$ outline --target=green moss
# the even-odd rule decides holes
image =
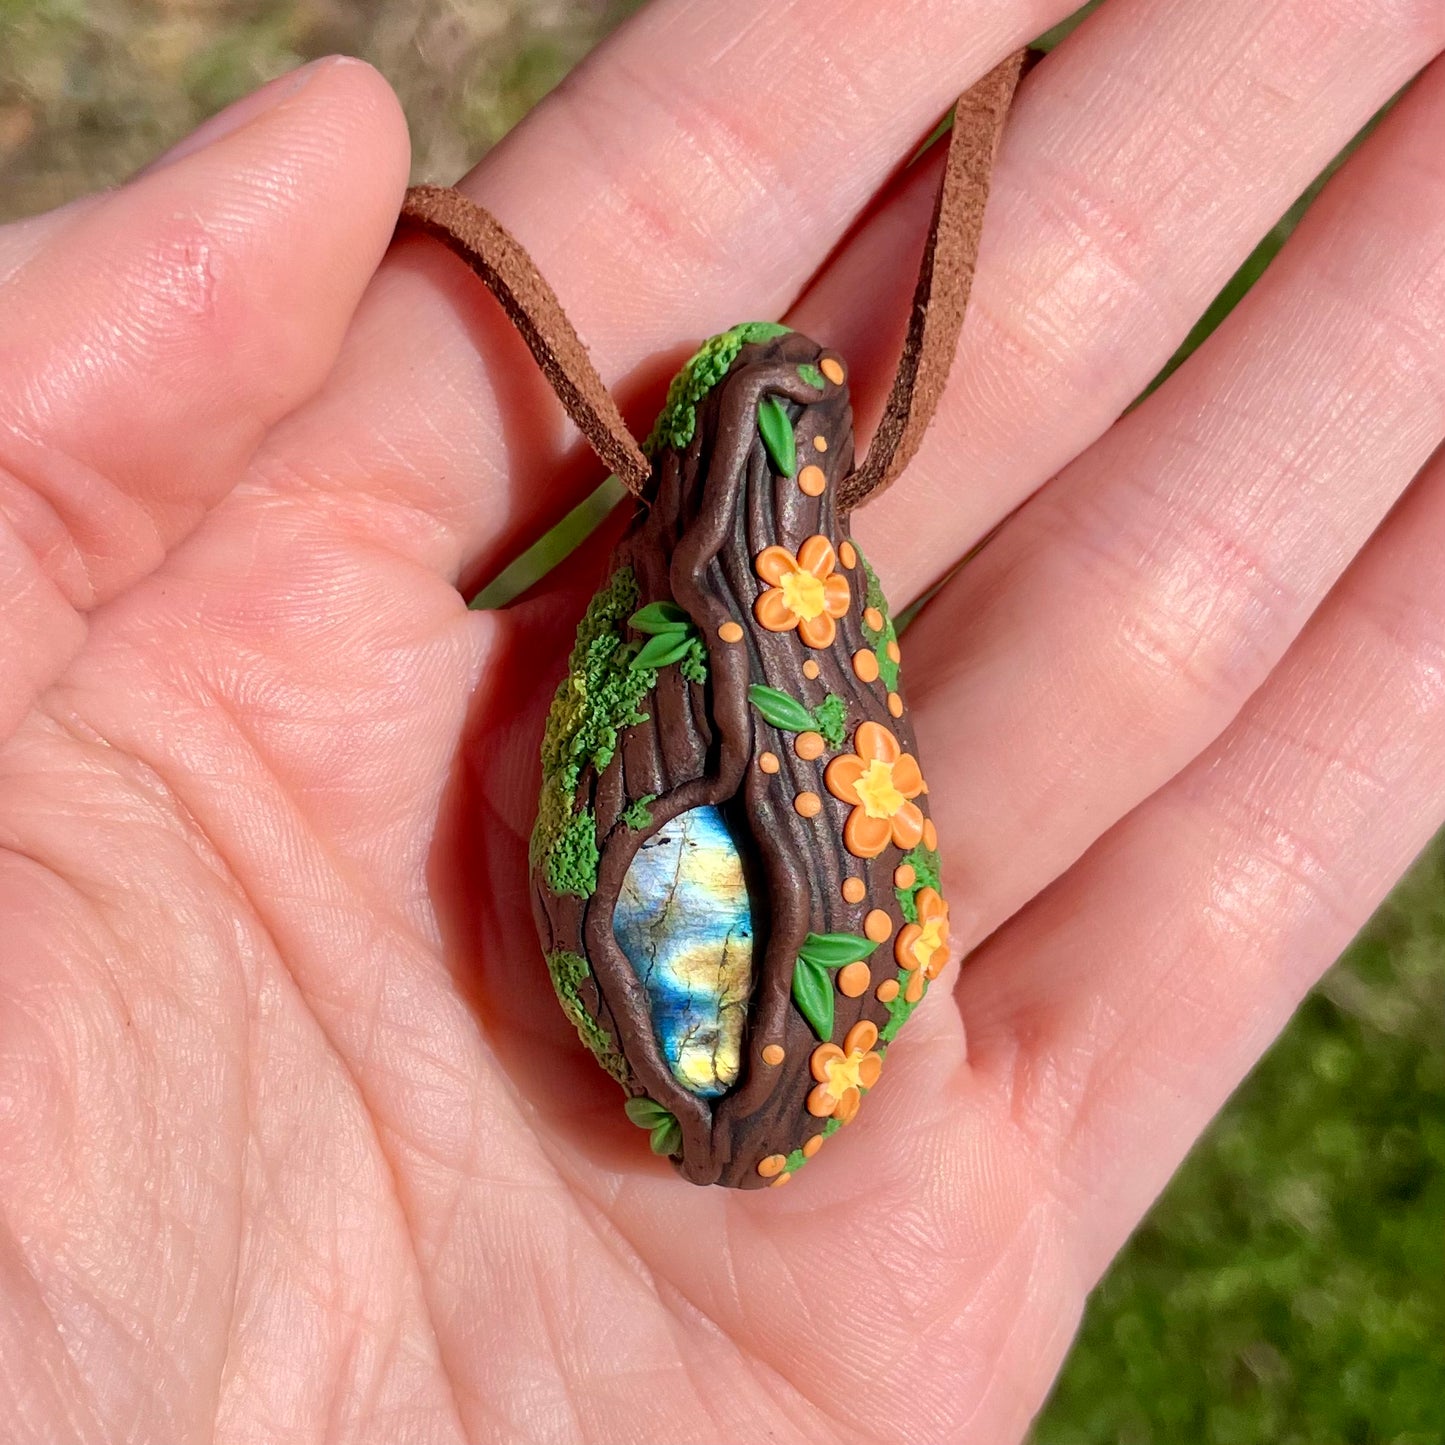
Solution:
[[[910,1003],[904,997],[911,976],[907,972],[901,971],[897,975],[900,991],[887,1005],[889,1017],[879,1033],[880,1045],[885,1046],[893,1041],[917,1006],[927,994],[929,984],[925,980],[922,994],[918,1000]]]
[[[920,844],[902,857],[900,865],[911,865],[915,875],[914,883],[909,888],[895,888],[895,894],[905,920],[910,923],[918,923],[916,897],[921,888],[929,887],[941,893],[940,860],[938,852]],[[923,995],[913,1003],[906,1001],[905,995],[911,976],[909,972],[900,970],[897,975],[900,991],[888,1005],[889,1019],[880,1031],[880,1044],[887,1045],[895,1038],[927,992],[928,985],[925,979]]]
[[[821,371],[815,366],[809,363],[804,363],[797,367],[798,374],[805,383],[819,390],[825,389],[825,379]]]
[[[631,830],[641,830],[650,826],[652,819],[650,804],[656,800],[656,794],[646,794],[634,801],[621,815],[622,824]]]
[[[585,958],[565,950],[554,950],[546,955],[549,974],[561,1006],[576,1029],[582,1041],[604,1069],[620,1083],[626,1085],[630,1079],[629,1071],[611,1038],[582,1006],[578,994],[581,984],[591,978],[591,972]]]
[[[669,447],[682,451],[692,440],[696,424],[696,408],[709,391],[724,378],[744,346],[786,334],[790,328],[774,323],[752,322],[742,324],[709,339],[684,366],[670,384],[664,408],[643,446],[644,451],[650,458]]]
[[[843,746],[846,736],[846,705],[843,698],[831,693],[812,710],[813,721],[816,729],[824,739],[830,749],[838,749]]]
[[[897,635],[886,598],[878,579],[871,566],[859,551],[859,561],[866,578],[865,606],[877,610],[883,620],[883,627],[879,629],[871,628],[865,620],[862,625],[864,633],[877,658],[881,681],[890,692],[897,690],[900,669],[889,653],[889,646],[897,642]]]
[[[783,1172],[795,1173],[803,1167],[808,1161],[808,1156],[805,1156],[800,1148],[795,1150],[787,1156]],[[830,1118],[824,1124],[820,1134],[825,1138],[830,1137],[844,1126],[835,1118]],[[860,1091],[866,1094],[867,1090]]]
[[[906,854],[900,861],[900,865],[912,865],[916,881],[908,889],[896,888],[895,893],[905,920],[910,923],[917,923],[916,894],[922,887],[930,887],[941,894],[940,858],[938,853],[920,844]]]
[[[688,649],[677,663],[680,673],[686,680],[702,685],[706,683],[708,676],[706,649],[700,637],[695,633],[689,640]]]
[[[557,690],[547,721],[542,746],[543,784],[531,845],[532,863],[545,867],[547,880],[556,891],[589,896],[595,886],[596,856],[595,820],[589,810],[576,808],[577,788],[587,766],[600,773],[614,756],[622,730],[647,719],[638,708],[657,677],[652,670],[631,665],[638,646],[624,635],[626,620],[637,606],[637,586],[630,568],[620,568],[591,601],[581,621],[569,662],[569,673]]]
[[[595,816],[590,808],[584,807],[576,812],[568,814],[548,849],[546,859],[547,882],[554,892],[588,898],[595,891],[599,858]]]

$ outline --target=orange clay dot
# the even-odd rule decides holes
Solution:
[[[802,816],[806,818],[813,818],[822,810],[822,801],[818,794],[808,791],[800,792],[795,798],[794,803],[795,810]]]
[[[892,662],[896,664],[901,663],[901,650],[896,640],[889,639],[886,649],[887,655]]]
[[[779,1044],[768,1044],[761,1051],[761,1057],[766,1064],[776,1066],[782,1063],[785,1057],[785,1050]]]
[[[888,914],[883,910],[874,908],[866,916],[864,922],[864,931],[867,938],[874,942],[882,942],[892,935],[892,922]]]
[[[850,876],[844,880],[841,892],[846,901],[855,904],[862,901],[866,895],[867,891],[865,883],[860,877]]]
[[[879,985],[875,992],[875,996],[880,1002],[889,1003],[898,996],[900,989],[897,979],[887,979]]]
[[[896,692],[889,692],[887,700],[887,706],[890,713],[894,718],[901,718],[904,711],[904,705],[901,696]]]
[[[769,1187],[778,1187],[784,1185],[789,1182],[792,1176],[790,1172],[783,1172],[773,1179]]]
[[[838,988],[843,995],[850,998],[861,997],[867,990],[871,981],[871,976],[867,963],[855,962],[840,969],[837,978]]]
[[[911,888],[916,880],[916,871],[913,865],[905,863],[899,865],[895,870],[893,877],[895,887],[903,889]]]
[[[826,357],[819,362],[820,369],[827,378],[835,384],[842,384],[845,374],[842,365],[835,359],[831,357]]]
[[[811,680],[819,678],[820,670],[818,663],[812,659],[808,659],[803,663],[802,668],[803,675]]]
[[[776,774],[780,768],[780,761],[776,755],[770,751],[766,751],[759,756],[759,766],[766,774]]]
[[[826,488],[826,478],[821,468],[813,464],[802,467],[798,477],[798,484],[802,492],[811,497],[816,497],[822,495]]]
[[[735,643],[741,641],[744,634],[741,626],[735,621],[728,621],[720,626],[718,634],[722,641],[729,643]]]
[[[844,566],[851,569],[857,566],[858,560],[856,549],[850,541],[844,540],[839,545],[837,550],[838,555]]]
[[[786,1164],[786,1156],[779,1153],[765,1157],[757,1166],[757,1171],[760,1176],[771,1179],[784,1171]]]
[[[863,618],[865,625],[873,631],[882,631],[884,626],[884,620],[880,611],[873,607],[869,607],[864,610]]]
[[[930,851],[936,851],[938,846],[938,837],[935,825],[931,819],[926,819],[923,826],[923,842]]]
[[[824,1141],[824,1136],[820,1134],[812,1137],[802,1145],[802,1152],[805,1158],[812,1158],[821,1148]]]
[[[867,650],[859,650],[853,655],[852,662],[853,669],[857,677],[864,683],[871,683],[877,680],[879,676],[879,664],[874,652]]]
[[[813,760],[820,756],[825,749],[825,742],[821,735],[815,731],[805,731],[797,735],[794,745],[795,751],[799,757],[805,760]]]
[[[828,443],[825,437],[819,435],[814,437],[813,442],[814,449],[819,453],[825,453],[828,449]]]

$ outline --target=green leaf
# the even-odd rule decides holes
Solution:
[[[780,475],[791,478],[796,473],[796,441],[792,424],[782,403],[776,396],[767,396],[760,402],[758,424],[760,432],[775,469]]]
[[[824,968],[832,969],[869,958],[877,948],[877,944],[866,938],[846,933],[835,933],[820,935],[809,932],[800,950],[800,958]]]
[[[686,630],[691,626],[690,617],[683,609],[674,603],[666,601],[656,601],[634,612],[629,620],[629,625],[636,631],[647,634],[663,634]]]
[[[832,1037],[834,1019],[834,991],[833,980],[826,968],[801,956],[796,961],[792,981],[792,997],[799,1010],[820,1039],[826,1042]]]
[[[682,1134],[680,1126],[674,1115],[668,1114],[666,1118],[657,1124],[650,1132],[650,1145],[653,1153],[660,1156],[670,1156],[681,1146]]]
[[[672,1113],[648,1097],[634,1097],[627,1100],[624,1106],[628,1118],[637,1126],[652,1129],[668,1121],[676,1122]]]
[[[785,692],[760,684],[749,686],[749,699],[765,720],[779,728],[797,732],[812,730],[814,723],[813,714],[800,702]]]
[[[819,390],[826,390],[826,381],[821,371],[815,366],[809,363],[804,363],[797,367],[798,374],[805,383]]]
[[[659,669],[677,662],[686,654],[689,648],[690,638],[686,632],[670,631],[649,637],[633,660],[633,667]]]

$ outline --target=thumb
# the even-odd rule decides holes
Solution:
[[[409,152],[404,118],[385,80],[359,61],[332,57],[280,78],[218,115],[125,187],[0,231],[0,594],[0,737],[7,735],[84,639],[84,613],[140,578],[234,485],[268,429],[317,390],[333,364],[353,311],[389,241],[406,182]]]

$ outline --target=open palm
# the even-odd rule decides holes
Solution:
[[[937,592],[906,639],[905,683],[933,783],[958,950],[986,942],[904,1033],[870,1106],[786,1191],[695,1190],[652,1157],[552,1000],[530,920],[525,863],[541,716],[603,553],[593,542],[529,600],[498,613],[467,612],[457,586],[492,574],[596,484],[595,468],[476,282],[425,239],[385,252],[407,171],[403,120],[373,71],[334,61],[273,85],[208,140],[116,192],[0,231],[0,846],[0,1411],[15,1442],[492,1442],[1015,1441],[1050,1384],[1088,1289],[1194,1137],[1445,812],[1445,465],[1429,461],[1445,430],[1445,71],[1428,71],[1341,174],[1247,303],[1161,391],[1116,421],[1260,234],[1367,116],[1445,45],[1436,1],[1112,0],[1026,81],[1004,142],[969,324],[941,412],[907,480],[859,516],[859,534],[899,607],[923,594],[1006,515],[992,544]],[[624,401],[647,400],[701,335],[778,313],[849,356],[864,424],[890,375],[937,171],[926,161],[871,200],[958,90],[1068,7],[1029,0],[914,0],[905,7],[770,0],[659,0],[589,61],[466,182],[533,252]]]

